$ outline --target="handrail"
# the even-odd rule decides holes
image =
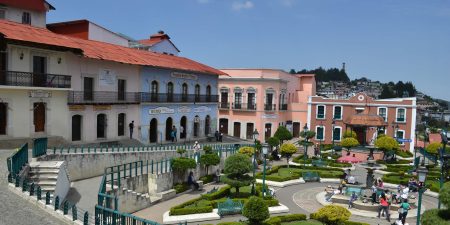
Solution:
[[[25,143],[14,153],[9,157],[7,158],[8,170],[12,177],[12,178],[16,178],[16,177],[20,172],[25,165],[28,164],[28,143]]]
[[[0,85],[15,86],[43,87],[56,88],[71,88],[71,76],[65,75],[52,74],[42,73],[38,73],[15,71],[10,71],[0,70]]]
[[[47,138],[37,138],[33,140],[33,145],[32,156],[33,158],[38,157],[44,155],[46,155],[47,150],[47,146],[48,140]]]

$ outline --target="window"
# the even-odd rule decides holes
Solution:
[[[167,96],[168,102],[172,102],[173,100],[174,86],[172,82],[169,82],[167,85]]]
[[[31,17],[29,12],[23,12],[22,17],[22,24],[26,24],[31,25]]]
[[[234,95],[235,99],[234,100],[234,105],[236,109],[239,109],[243,107],[241,107],[242,103],[242,93],[240,92],[235,92]]]
[[[385,107],[381,107],[379,108],[378,109],[378,115],[382,117],[386,123],[387,121],[387,108]]]
[[[323,126],[316,126],[316,135],[315,139],[318,140],[324,140],[324,137],[325,133],[324,135],[325,127]]]
[[[337,120],[341,120],[342,118],[342,106],[334,106],[333,113],[333,118]]]
[[[187,101],[188,97],[188,85],[185,83],[183,83],[182,88],[182,101],[185,102]]]
[[[195,87],[195,101],[198,102],[200,101],[200,85],[197,84]]]
[[[158,100],[158,82],[156,81],[152,81],[151,86],[151,101],[153,102],[157,102]]]
[[[342,133],[342,128],[340,127],[334,127],[333,132],[333,140],[336,141],[341,141],[341,135],[342,137],[341,131]]]
[[[206,94],[207,102],[210,102],[211,100],[211,87],[209,84],[206,88]]]
[[[118,79],[118,100],[123,100],[121,101],[125,100],[126,96],[126,80],[120,79]]]
[[[316,114],[317,112],[316,118],[319,119],[325,119],[325,106],[323,105],[319,105],[317,106],[317,110]]]
[[[403,142],[398,141],[398,139],[405,139],[405,131],[403,130],[397,130],[396,134],[396,138],[397,140],[400,145],[404,145],[404,142]]]
[[[402,108],[397,108],[396,118],[396,122],[406,122],[406,109]]]

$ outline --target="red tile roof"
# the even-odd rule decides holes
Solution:
[[[162,41],[164,40],[161,39],[143,39],[145,40],[140,40],[138,41],[139,43],[144,45],[153,46],[153,45]]]
[[[44,0],[0,0],[0,4],[3,5],[24,9],[36,11],[43,12],[47,11],[46,3],[48,5],[49,9],[56,9]]]
[[[113,61],[122,63],[138,65],[174,69],[220,75],[224,74],[224,72],[186,58],[153,52],[134,49],[97,41],[79,39],[54,33],[46,29],[34,27],[4,20],[0,20],[0,32],[6,39],[10,40],[41,44],[51,46],[68,48],[82,51],[83,56],[94,59]]]

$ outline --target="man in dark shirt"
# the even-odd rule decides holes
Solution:
[[[132,121],[129,125],[130,135],[130,139],[132,139],[133,132],[134,128],[134,121]]]

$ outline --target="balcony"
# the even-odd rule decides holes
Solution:
[[[64,75],[48,74],[40,74],[28,72],[8,71],[0,71],[0,85],[13,86],[37,87],[54,88],[71,88],[71,76]]]
[[[185,102],[186,103],[217,103],[218,101],[218,95],[206,95],[184,94],[178,94],[158,93],[141,93],[141,102],[144,103],[181,103]]]
[[[288,108],[288,104],[280,104],[279,109],[279,110],[286,111]]]
[[[226,102],[220,102],[219,105],[219,110],[229,110],[230,106],[230,103]]]
[[[267,111],[275,111],[276,109],[276,104],[265,104],[264,106],[264,110]]]
[[[233,103],[232,108],[233,110],[242,111],[255,111],[256,109],[256,104],[248,103]]]
[[[78,105],[103,105],[124,104],[139,104],[141,95],[139,92],[119,92],[97,91],[88,92],[78,91],[70,91],[68,95],[68,104],[71,105],[77,104]]]

